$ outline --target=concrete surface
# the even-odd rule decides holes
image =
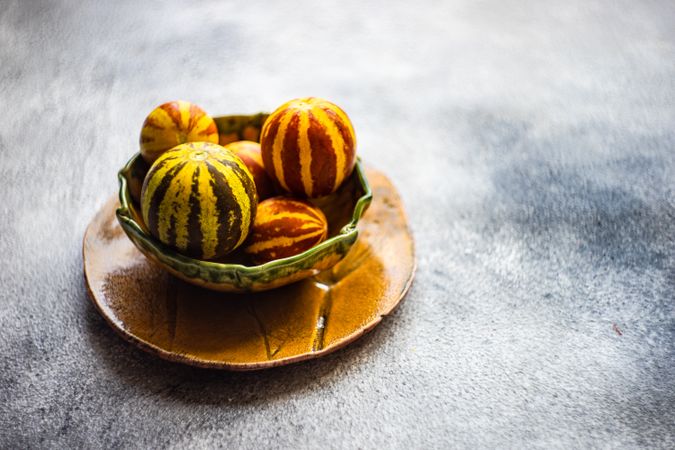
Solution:
[[[49,2],[0,0],[0,213],[0,448],[109,448],[444,448],[529,447],[674,448],[675,442],[675,4],[671,1],[548,1],[296,2]],[[322,360],[259,373],[234,374],[183,367],[150,357],[119,339],[89,305],[82,278],[80,246],[84,228],[102,202],[116,190],[116,171],[135,150],[142,118],[159,102],[180,98],[192,100],[214,114],[270,110],[288,98],[321,95],[345,107],[355,123],[362,157],[395,179],[405,201],[417,242],[419,269],[415,284],[403,306],[367,338]]]

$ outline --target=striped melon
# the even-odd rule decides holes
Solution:
[[[212,259],[221,257],[242,244],[247,236],[254,219],[257,203],[255,187],[252,177],[245,164],[231,152],[216,144],[198,142],[179,145],[161,155],[151,167],[144,181],[141,196],[142,217],[151,234],[162,242],[184,254],[202,259]]]
[[[328,227],[326,218],[321,210],[307,202],[285,197],[275,197],[263,201],[259,204],[250,237],[244,250],[256,263],[262,263],[281,258],[289,257],[300,253],[322,242],[327,237]]]
[[[355,164],[356,141],[353,127],[345,112],[333,103],[317,98],[309,97],[289,101],[273,112],[266,121],[261,132],[261,148],[264,165],[270,177],[284,189],[297,195],[312,197],[320,197],[334,192],[351,173]]]
[[[241,159],[245,163],[252,175],[255,183],[259,201],[272,197],[275,193],[275,188],[273,183],[266,172],[263,164],[260,147],[259,143],[251,141],[237,141],[226,145],[225,148],[231,151]]]
[[[143,124],[140,137],[140,153],[148,163],[152,163],[164,152],[180,144],[191,142],[207,142],[218,143],[219,139],[217,127],[213,119],[197,105],[184,101],[171,101],[163,104],[156,108],[148,115]]]

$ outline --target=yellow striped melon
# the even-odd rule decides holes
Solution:
[[[204,142],[198,142],[179,145],[161,155],[152,165],[144,181],[141,194],[141,208],[143,220],[152,235],[163,243],[187,255],[202,259],[212,259],[221,257],[241,245],[247,237],[255,216],[257,202],[254,181],[245,164],[230,151],[216,144]]]
[[[327,237],[328,227],[326,218],[321,210],[307,202],[285,197],[275,197],[263,201],[259,204],[250,237],[244,250],[256,263],[263,263],[276,259],[289,257],[300,253],[322,242]]]
[[[354,167],[356,154],[356,139],[352,124],[345,112],[336,105],[320,98],[309,97],[289,101],[274,111],[265,122],[261,134],[261,149],[264,166],[270,177],[284,189],[297,195],[312,197],[320,197],[334,192],[351,173]]]
[[[203,109],[196,105],[185,101],[171,101],[158,106],[148,115],[143,124],[140,137],[140,153],[148,163],[152,163],[164,152],[180,144],[191,142],[207,142],[218,143],[219,139],[217,127],[214,121]]]

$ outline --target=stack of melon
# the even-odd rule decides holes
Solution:
[[[141,192],[141,209],[144,222],[152,235],[163,243],[188,256],[208,260],[221,258],[241,246],[254,263],[261,263],[298,254],[322,242],[327,236],[328,226],[324,213],[307,200],[334,193],[353,171],[356,158],[355,134],[351,122],[342,109],[328,101],[311,97],[292,100],[282,105],[268,117],[262,128],[260,142],[239,141],[220,146],[216,122],[197,105],[181,101],[168,102],[154,109],[144,121],[140,139],[141,155],[151,166],[144,180]]]

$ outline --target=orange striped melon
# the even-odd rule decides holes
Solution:
[[[256,263],[261,263],[298,254],[320,243],[326,238],[328,230],[328,224],[325,216],[321,210],[307,202],[285,197],[274,197],[261,202],[258,207],[250,237],[244,250]]]
[[[260,144],[256,142],[243,140],[245,141],[238,141],[225,145],[225,148],[231,151],[236,155],[244,162],[251,173],[255,183],[259,201],[272,197],[275,193],[275,186],[265,170],[261,155]]]
[[[257,201],[253,179],[245,164],[230,151],[216,144],[204,142],[198,142],[179,145],[161,155],[152,165],[144,181],[141,193],[141,209],[143,220],[152,235],[163,243],[186,255],[202,259],[215,259],[223,256],[243,243],[248,235],[256,213]]]
[[[309,97],[289,101],[274,111],[265,122],[261,134],[261,148],[264,165],[270,177],[284,189],[297,195],[312,197],[320,197],[334,192],[351,173],[355,165],[356,149],[356,139],[352,124],[345,112],[336,105],[323,99]]]
[[[148,115],[143,124],[140,137],[140,153],[148,163],[152,163],[164,152],[180,144],[200,141],[205,142],[218,143],[219,139],[217,127],[213,119],[202,109],[197,105],[184,101],[171,101],[163,104],[156,108]]]

